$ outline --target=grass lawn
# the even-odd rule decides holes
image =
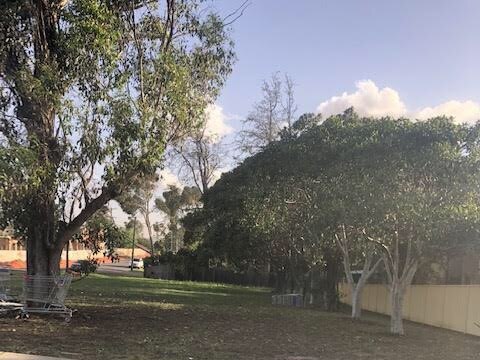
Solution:
[[[74,359],[297,359],[304,357],[311,359],[426,359],[447,360],[480,358],[480,338],[411,323],[406,326],[407,336],[399,338],[387,335],[388,318],[367,313],[364,321],[352,322],[346,313],[328,313],[312,309],[277,307],[271,306],[269,290],[264,289],[197,283],[165,281],[128,277],[94,275],[73,284],[69,302],[70,306],[79,310],[69,325],[56,318],[34,316],[26,322],[10,318],[0,318],[0,351],[7,351],[66,357]]]

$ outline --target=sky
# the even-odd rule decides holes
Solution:
[[[287,73],[295,82],[295,96],[299,115],[306,112],[319,112],[326,116],[341,112],[352,105],[360,115],[380,116],[387,115],[396,117],[405,116],[421,120],[436,115],[455,116],[457,122],[473,122],[480,118],[480,28],[477,23],[480,13],[480,0],[251,0],[243,15],[232,25],[231,35],[234,41],[237,58],[233,71],[215,104],[208,108],[210,132],[229,137],[241,128],[241,122],[261,96],[261,82],[276,72]],[[241,6],[244,0],[210,0],[207,5],[224,16]],[[176,175],[166,168],[163,183],[156,193],[161,194],[166,184],[180,184]],[[119,219],[125,219],[117,209],[116,213]],[[156,213],[155,220],[162,220]]]
[[[277,71],[288,73],[296,82],[296,98],[299,108],[298,114],[317,111],[320,104],[334,97],[357,92],[363,81],[370,80],[380,91],[386,87],[394,91],[407,110],[404,115],[416,114],[427,107],[433,108],[452,100],[480,102],[480,68],[477,63],[480,56],[480,28],[477,23],[480,12],[480,0],[307,0],[252,0],[243,16],[233,24],[232,36],[236,45],[237,63],[217,103],[222,109],[234,128],[240,127],[239,120],[246,115],[260,95],[261,81]],[[243,0],[217,0],[214,5],[222,15],[240,6]],[[364,90],[375,96],[372,86],[363,86]],[[393,101],[388,95],[379,100]]]

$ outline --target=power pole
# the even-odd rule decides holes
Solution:
[[[70,244],[70,240],[68,240],[66,244],[66,266],[65,271],[67,272],[69,268],[69,254]]]
[[[136,221],[136,216],[133,216],[133,237],[132,246],[131,261],[130,268],[132,272],[133,270],[133,263],[134,257],[135,243],[135,239]]]

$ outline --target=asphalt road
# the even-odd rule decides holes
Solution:
[[[130,264],[130,260],[127,260],[121,259],[120,262],[116,263],[105,262],[104,264],[100,264],[100,265],[97,270],[97,273],[104,274],[111,274],[128,275],[128,273],[132,273],[132,272],[129,266]],[[143,269],[135,269],[134,268],[133,273],[137,274],[138,273],[143,273]]]

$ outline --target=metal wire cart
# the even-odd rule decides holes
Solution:
[[[28,314],[34,313],[55,314],[63,316],[66,322],[70,322],[73,311],[65,306],[65,300],[70,286],[72,282],[73,276],[69,273],[59,276],[25,275],[23,285],[23,289],[22,302],[23,306],[21,312],[23,317],[28,317]]]

